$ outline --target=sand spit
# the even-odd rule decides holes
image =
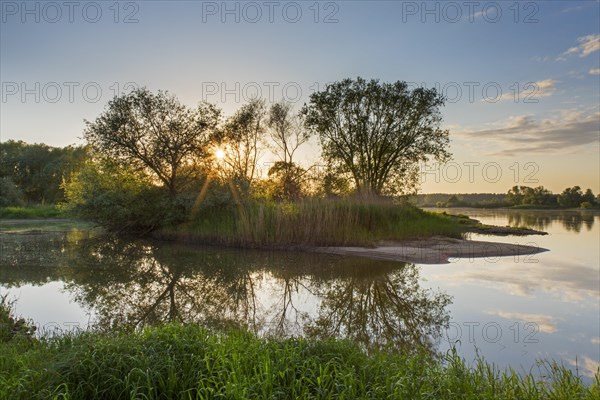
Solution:
[[[448,264],[459,258],[484,258],[488,261],[497,260],[501,257],[513,256],[523,262],[534,254],[549,251],[545,248],[516,244],[458,239],[442,237],[435,237],[427,239],[397,242],[385,242],[376,247],[369,248],[365,247],[316,247],[314,251],[333,254],[367,257],[374,259],[390,260],[423,264]]]

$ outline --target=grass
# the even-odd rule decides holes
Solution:
[[[389,352],[377,350],[368,355],[355,344],[341,340],[264,339],[242,331],[211,331],[196,325],[170,324],[146,328],[141,331],[123,331],[114,333],[84,332],[50,338],[34,339],[30,321],[14,318],[11,305],[4,296],[0,301],[0,399],[196,399],[444,399],[600,399],[600,376],[588,385],[574,372],[553,362],[539,362],[539,379],[530,374],[519,374],[512,370],[500,370],[480,359],[470,367],[453,350],[442,356],[434,356],[425,351]]]
[[[384,200],[374,200],[362,201],[354,199],[308,199],[293,203],[262,203],[254,202],[241,205],[236,209],[229,209],[201,211],[190,221],[173,228],[166,228],[157,233],[159,237],[183,240],[247,246],[288,245],[373,245],[379,241],[413,239],[440,235],[460,238],[463,229],[449,217],[431,212],[427,212],[408,204],[399,204]]]
[[[554,363],[540,363],[543,379],[519,374],[511,370],[502,371],[481,360],[470,367],[453,351],[436,359],[424,353],[403,354],[380,352],[367,355],[355,345],[346,341],[322,341],[299,339],[262,339],[243,332],[214,332],[196,326],[179,324],[148,328],[140,332],[112,334],[86,333],[33,342],[0,343],[0,399],[30,399],[41,398],[64,399],[118,399],[122,398],[165,399],[380,399],[600,399],[600,383],[598,378],[589,386],[571,371]]]
[[[36,206],[22,207],[4,207],[0,208],[0,219],[32,219],[55,218],[64,218],[65,216],[58,206],[54,205],[34,205]]]

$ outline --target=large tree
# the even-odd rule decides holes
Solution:
[[[238,109],[235,114],[228,119],[222,129],[218,131],[215,138],[222,148],[223,154],[223,160],[228,177],[234,179],[246,188],[250,187],[258,175],[258,163],[262,153],[266,129],[266,107],[263,99],[253,99]]]
[[[296,151],[300,146],[308,141],[310,137],[309,131],[304,128],[303,124],[303,120],[300,115],[294,113],[292,103],[282,100],[269,107],[268,120],[269,133],[273,143],[273,151],[280,161],[287,163],[293,163],[293,157]]]
[[[269,170],[268,174],[273,183],[274,197],[282,199],[294,199],[301,196],[308,171],[294,163],[294,155],[300,146],[306,143],[310,138],[310,131],[305,128],[302,116],[294,112],[292,103],[282,100],[270,106],[268,117],[268,122],[269,132],[272,142],[272,148],[273,152],[278,159]]]
[[[167,187],[173,197],[183,188],[195,171],[190,165],[197,163],[204,151],[208,138],[218,123],[220,112],[215,106],[203,102],[194,110],[180,103],[176,97],[160,90],[156,95],[145,88],[141,88],[119,97],[115,97],[108,105],[103,114],[93,122],[86,121],[87,126],[84,136],[97,152],[121,163],[138,168],[150,173]]]
[[[347,79],[326,86],[324,90],[312,94],[308,105],[303,106],[302,113],[306,117],[305,125],[319,135],[325,161],[343,173],[349,174],[360,194],[397,194],[416,184],[418,163],[432,158],[442,162],[451,157],[448,152],[449,132],[439,128],[442,118],[439,110],[444,104],[444,98],[434,89],[418,88],[411,90],[406,82],[381,83],[377,80],[368,81],[359,77],[355,80]]]

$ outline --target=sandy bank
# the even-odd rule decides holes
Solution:
[[[434,237],[427,239],[413,241],[391,242],[382,243],[377,247],[370,248],[360,247],[317,247],[315,251],[325,253],[366,257],[376,259],[399,261],[423,264],[444,264],[452,262],[458,258],[484,258],[489,261],[493,261],[499,258],[508,256],[519,257],[519,261],[523,261],[530,255],[549,250],[544,248],[515,244],[457,239],[442,237]]]

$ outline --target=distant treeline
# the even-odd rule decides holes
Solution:
[[[437,193],[416,195],[412,197],[412,202],[421,207],[466,207],[489,208],[511,207],[516,208],[600,208],[600,195],[595,195],[589,187],[585,192],[578,186],[566,188],[559,194],[555,194],[541,186],[535,188],[524,186],[513,186],[506,194],[488,193],[460,194],[451,194]]]
[[[419,206],[428,207],[446,207],[458,203],[471,206],[475,204],[503,207],[508,205],[506,202],[506,194],[484,193],[449,194],[445,193],[434,193],[432,194],[421,194],[413,196],[413,202]]]
[[[71,176],[80,170],[87,157],[87,150],[81,146],[53,147],[43,144],[29,144],[22,141],[9,140],[0,144],[0,207],[32,205],[37,204],[54,204],[64,201],[64,183],[69,180]]]

